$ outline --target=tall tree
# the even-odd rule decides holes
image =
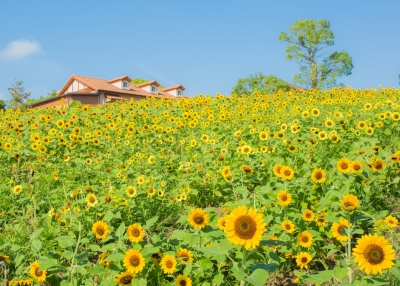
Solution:
[[[333,33],[330,29],[330,25],[329,21],[323,19],[318,21],[314,20],[298,20],[289,28],[289,32],[281,32],[278,39],[289,44],[286,48],[286,60],[297,60],[300,65],[300,73],[293,76],[293,82],[307,87],[320,89],[333,87],[337,85],[336,80],[338,77],[350,75],[353,68],[352,59],[348,53],[344,51],[335,52],[331,53],[320,61],[317,61],[324,55],[321,51],[330,46],[334,45],[334,37]]]
[[[13,109],[17,109],[25,106],[23,105],[31,94],[30,92],[25,92],[25,90],[23,86],[23,81],[14,80],[16,81],[13,85],[13,87],[9,88],[9,91],[11,95],[11,99],[9,102],[9,107]]]
[[[149,80],[141,78],[135,78],[133,79],[132,79],[131,83],[134,84],[138,85],[142,83],[148,82]],[[160,84],[159,86],[160,88],[164,88],[164,85]]]
[[[276,93],[278,90],[287,91],[290,89],[288,83],[280,79],[273,75],[266,76],[260,72],[254,74],[250,74],[250,76],[246,78],[240,78],[237,83],[232,89],[232,93],[239,94],[237,95],[245,94],[250,95],[255,93],[253,92],[259,92],[265,94]]]
[[[0,109],[6,110],[5,109],[6,105],[5,101],[1,100],[0,101]]]

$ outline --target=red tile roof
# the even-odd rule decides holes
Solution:
[[[185,89],[182,84],[178,84],[176,85],[160,89],[163,91],[169,91],[171,90],[181,88],[179,89],[185,90]]]
[[[126,75],[123,76],[119,77],[118,77],[114,79],[107,81],[110,83],[111,83],[125,79],[129,81],[129,82],[133,81]]]
[[[150,81],[146,82],[136,85],[141,88],[142,87],[148,86],[149,85],[154,84],[158,87],[159,85],[157,81],[155,80]]]

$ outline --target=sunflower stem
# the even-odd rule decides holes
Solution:
[[[350,212],[348,215],[348,227],[347,231],[348,241],[347,249],[348,267],[348,273],[349,283],[352,284],[353,280],[353,271],[351,265],[351,233],[352,229],[350,221],[351,217]]]
[[[247,256],[247,251],[245,247],[243,247],[243,252],[242,265],[241,269],[242,267],[243,272],[245,272],[245,267]],[[243,286],[247,283],[243,280],[242,280],[240,285]]]

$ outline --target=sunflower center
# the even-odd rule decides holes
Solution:
[[[301,239],[302,242],[305,243],[309,242],[309,238],[306,236],[302,236]]]
[[[381,169],[382,168],[382,164],[379,162],[378,161],[375,165],[376,170],[377,169]]]
[[[123,285],[127,285],[131,284],[132,278],[132,276],[128,275],[129,276],[122,277],[120,280],[120,281]]]
[[[290,170],[285,170],[284,173],[285,176],[290,176],[291,174]]]
[[[385,254],[382,248],[382,247],[379,246],[374,244],[370,244],[372,245],[368,245],[364,251],[364,256],[365,258],[369,263],[374,265],[379,264],[385,259]]]
[[[186,286],[187,284],[185,280],[181,280],[179,283],[180,286]]]
[[[285,229],[287,230],[291,230],[291,225],[287,223],[286,225],[285,223]]]
[[[90,203],[94,203],[95,202],[95,198],[94,197],[90,197],[89,199]]]
[[[288,199],[287,195],[282,195],[281,198],[282,202],[283,200],[284,202],[288,200]]]
[[[204,217],[200,214],[196,214],[193,219],[194,222],[199,225],[203,224],[204,220]]]
[[[133,229],[132,231],[132,235],[136,237],[138,237],[140,235],[140,231],[139,233],[138,229]]]
[[[136,267],[138,267],[140,265],[140,261],[139,257],[138,257],[134,255],[135,256],[132,256],[129,260],[129,261],[131,265],[131,266]]]
[[[184,254],[182,255],[180,255],[181,260],[187,262],[189,259],[188,255]]]
[[[354,208],[355,207],[353,203],[351,202],[345,202],[344,204],[346,208]]]
[[[235,221],[235,234],[242,239],[249,239],[253,238],[254,234],[256,233],[257,227],[256,222],[250,216],[244,215],[240,217]]]
[[[98,226],[96,230],[97,234],[102,235],[106,232],[105,231],[103,227],[102,226]]]
[[[169,268],[173,268],[173,262],[170,260],[169,259],[166,263],[166,267]]]
[[[346,169],[348,168],[348,164],[346,162],[342,162],[341,164],[341,168],[345,170]]]
[[[305,216],[308,220],[309,219],[311,218],[311,214],[310,213],[306,213]]]
[[[316,172],[315,178],[319,180],[322,178],[322,175],[319,171],[317,174]]]
[[[38,277],[42,276],[43,272],[44,271],[39,271],[38,272],[39,268],[36,268],[35,273],[37,277]]]
[[[302,257],[301,260],[302,263],[305,264],[309,261],[308,260],[307,257]]]

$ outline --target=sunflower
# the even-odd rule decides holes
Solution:
[[[136,274],[142,271],[145,265],[145,261],[142,254],[137,250],[133,249],[129,249],[126,253],[123,259],[123,264],[124,266],[127,270],[127,272]]]
[[[177,257],[181,263],[193,262],[193,256],[192,252],[186,249],[182,248],[180,248],[177,252]]]
[[[254,168],[247,165],[242,165],[241,168],[246,174],[252,174],[254,172]]]
[[[208,215],[203,209],[199,208],[189,211],[188,220],[189,223],[192,227],[201,229],[205,227],[209,222],[209,220],[210,220]]]
[[[136,188],[132,186],[128,186],[126,189],[126,193],[128,196],[129,197],[135,197],[137,192]]]
[[[371,164],[370,162],[370,166],[373,172],[380,172],[384,170],[386,166],[386,165],[385,161],[381,159],[377,159],[377,160],[372,162]]]
[[[118,274],[116,279],[113,281],[119,285],[117,286],[126,285],[130,285],[132,284],[132,280],[135,276],[136,275],[128,272],[124,272],[119,274]]]
[[[325,181],[326,179],[326,174],[324,170],[319,168],[320,169],[316,169],[312,172],[311,177],[312,181],[316,183],[321,183]]]
[[[260,140],[264,141],[268,139],[268,133],[264,131],[261,131],[259,134],[259,136]]]
[[[263,234],[266,230],[266,224],[262,218],[262,214],[257,212],[257,210],[250,208],[248,210],[246,206],[240,206],[233,210],[226,216],[225,231],[227,234],[228,239],[232,244],[243,245],[247,250],[251,247],[254,248],[259,245]]]
[[[281,172],[281,171],[284,166],[284,165],[279,164],[275,166],[274,165],[273,172],[274,173],[276,177],[280,178],[282,177]]]
[[[17,286],[19,285],[28,286],[33,284],[33,280],[30,278],[26,278],[22,279],[12,279],[9,283],[8,285],[10,286],[14,285]]]
[[[45,270],[40,271],[38,270],[42,267],[41,266],[38,261],[35,261],[30,267],[30,275],[38,282],[44,282],[46,279],[46,275],[47,271]]]
[[[224,217],[219,218],[217,224],[218,228],[223,231],[225,231],[226,223],[226,216],[222,216]]]
[[[386,225],[390,228],[396,228],[398,224],[398,219],[395,217],[389,215],[389,216],[386,217],[384,221]],[[0,262],[1,260],[1,254],[0,256]]]
[[[288,206],[292,201],[292,197],[290,193],[288,193],[284,190],[280,191],[277,197],[281,206]]]
[[[356,173],[360,171],[362,168],[362,163],[359,161],[353,161],[351,164],[350,168],[352,173]]]
[[[284,220],[286,221],[283,221],[281,225],[283,230],[288,233],[293,233],[295,229],[294,223],[293,222],[289,220]]]
[[[13,193],[16,194],[20,194],[22,190],[22,186],[20,185],[16,185],[13,189]]]
[[[150,258],[152,262],[156,265],[160,265],[159,264],[161,260],[163,255],[162,256],[161,252],[157,252],[157,253],[152,254]]]
[[[308,269],[308,265],[311,261],[312,259],[311,255],[307,252],[300,252],[296,257],[296,263],[301,269],[305,268]]]
[[[288,180],[291,180],[293,178],[294,174],[294,172],[292,168],[288,166],[283,166],[281,170],[280,169],[281,178]]]
[[[91,207],[95,206],[98,202],[98,201],[97,197],[93,194],[88,194],[85,200],[86,200],[88,206]]]
[[[137,243],[141,241],[145,235],[145,233],[142,228],[139,224],[133,224],[128,227],[127,234],[130,241],[134,243]]]
[[[110,254],[108,253],[101,253],[99,257],[100,261],[99,260],[99,264],[105,266],[109,266],[111,262],[109,261],[105,261],[106,258],[110,256]]]
[[[9,264],[11,262],[8,255],[7,257],[6,255],[0,254],[0,262],[4,261],[6,261],[4,262]]]
[[[304,220],[310,222],[314,220],[314,216],[315,216],[313,212],[314,211],[308,210],[307,210],[303,212],[302,217]]]
[[[252,151],[252,147],[248,146],[249,145],[245,145],[241,147],[241,151],[242,153],[247,155],[251,153]]]
[[[176,281],[175,285],[178,286],[192,286],[192,282],[190,278],[184,275],[179,275],[176,280]]]
[[[92,231],[93,231],[97,239],[102,239],[106,238],[109,232],[109,228],[107,223],[102,221],[98,221],[94,223],[92,227]]]
[[[327,220],[325,219],[327,216],[327,214],[325,213],[324,213],[317,215],[317,216],[315,220],[318,226],[321,226],[319,227],[324,226],[322,227],[326,226],[327,222]]]
[[[393,260],[395,260],[395,252],[392,245],[390,245],[388,240],[385,237],[379,236],[375,233],[374,235],[370,234],[364,235],[359,239],[357,241],[357,245],[353,250],[353,254],[355,257],[354,261],[357,263],[361,270],[364,270],[367,275],[375,275],[379,273],[382,274],[382,270],[389,269],[394,266]]]
[[[308,248],[309,247],[312,245],[313,239],[312,235],[307,231],[304,231],[299,234],[298,234],[297,238],[298,244],[302,247]]]
[[[176,268],[177,263],[176,259],[172,256],[168,254],[164,256],[163,257],[161,260],[161,267],[164,273],[167,274],[172,274]]]
[[[347,196],[346,194],[341,202],[340,200],[340,203],[343,209],[346,210],[352,210],[356,209],[359,205],[359,201],[357,197],[351,194],[347,194]]]
[[[351,171],[350,167],[351,165],[351,163],[349,159],[345,158],[341,158],[337,163],[337,167],[339,171],[339,172],[343,173],[347,173]]]
[[[349,224],[348,220],[346,219],[341,218],[339,223],[335,222],[333,224],[331,228],[332,235],[339,241],[342,242],[346,242],[348,239],[348,237],[346,233],[344,233],[344,230],[348,228]]]

